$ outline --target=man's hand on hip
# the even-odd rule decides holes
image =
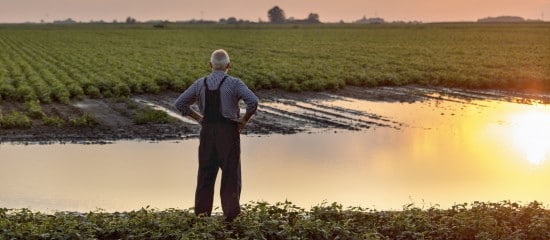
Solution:
[[[238,124],[238,129],[240,133],[242,130],[249,121],[251,118],[253,114],[247,112],[246,114],[237,120]]]
[[[203,117],[201,114],[196,111],[192,109],[191,108],[191,112],[189,116],[190,117],[196,121],[200,124],[202,123]]]
[[[241,132],[244,128],[245,126],[248,122],[248,120],[247,120],[243,117],[242,117],[237,120],[238,126],[238,131]]]

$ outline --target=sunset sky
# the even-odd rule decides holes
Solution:
[[[239,19],[258,21],[258,19],[267,20],[267,9],[277,5],[285,11],[287,17],[304,18],[311,12],[318,13],[322,22],[353,21],[363,17],[380,17],[388,21],[402,20],[407,21],[417,20],[425,22],[442,21],[472,21],[489,16],[510,15],[519,16],[529,19],[541,19],[544,13],[544,21],[550,20],[550,0],[337,0],[234,0],[230,1],[222,0],[0,0],[0,22],[23,22],[27,21],[36,22],[43,20],[47,22],[69,18],[79,21],[101,20],[110,21],[116,20],[121,21],[130,15],[140,21],[157,19],[168,20],[186,20],[195,19],[216,20],[233,16]]]

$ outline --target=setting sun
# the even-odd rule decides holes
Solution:
[[[526,159],[532,164],[539,165],[550,157],[550,109],[540,106],[525,112],[519,113],[511,116],[510,120],[512,127],[512,135],[514,144]]]

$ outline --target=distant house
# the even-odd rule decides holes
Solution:
[[[385,23],[384,19],[382,18],[366,18],[366,16],[363,17],[363,18],[356,21],[355,22],[355,23],[360,24],[380,24]]]

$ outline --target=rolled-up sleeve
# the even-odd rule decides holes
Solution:
[[[191,112],[190,106],[194,103],[195,103],[198,89],[198,81],[196,81],[178,97],[175,102],[175,107],[180,111],[183,116],[188,116]]]
[[[257,96],[240,80],[239,80],[236,87],[236,91],[239,97],[240,98],[245,102],[246,106],[246,113],[253,114],[255,114],[258,106],[259,100]]]

